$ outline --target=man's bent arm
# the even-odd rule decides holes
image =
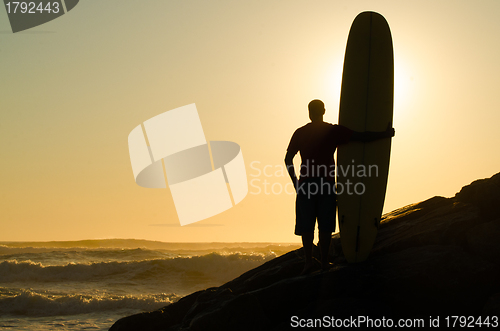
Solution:
[[[290,177],[295,188],[297,188],[297,179],[293,163],[293,159],[295,155],[290,152],[287,151],[285,158],[285,163]]]

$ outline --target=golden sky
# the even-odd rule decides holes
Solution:
[[[464,185],[476,179],[488,177],[500,171],[499,135],[500,83],[500,2],[496,0],[468,1],[460,0],[440,1],[294,1],[84,0],[66,15],[35,28],[12,34],[5,9],[0,11],[0,241],[71,240],[102,238],[133,238],[176,242],[255,241],[278,242],[299,242],[294,234],[294,195],[284,193],[274,194],[269,188],[285,185],[290,179],[280,170],[288,143],[294,130],[308,122],[307,105],[311,99],[321,98],[326,104],[325,122],[337,123],[343,57],[349,28],[356,15],[365,10],[377,11],[387,19],[392,30],[395,53],[395,82],[394,137],[385,212],[437,195],[452,196]],[[196,103],[207,140],[230,140],[241,145],[249,180],[254,180],[245,199],[228,211],[192,225],[180,227],[169,189],[148,189],[140,187],[134,182],[126,138],[134,127],[155,115],[190,103]],[[270,176],[257,175],[266,165]],[[264,191],[264,179],[268,181],[268,195]]]

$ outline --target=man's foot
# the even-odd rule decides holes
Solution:
[[[324,263],[322,263],[321,267],[322,271],[326,271],[330,270],[333,266],[333,264],[328,262]]]
[[[313,259],[313,260],[309,262],[306,262],[302,271],[300,274],[301,275],[305,275],[310,273],[314,271],[319,269],[319,261],[314,258]]]

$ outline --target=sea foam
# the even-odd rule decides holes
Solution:
[[[38,292],[31,289],[12,289],[0,288],[0,310],[3,314],[33,316],[45,316],[72,315],[95,312],[102,312],[123,309],[146,310],[156,310],[175,301],[180,297],[172,294],[147,295],[137,296],[128,295],[122,296],[98,295],[72,295],[49,292]]]

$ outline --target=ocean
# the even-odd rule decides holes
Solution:
[[[0,330],[108,330],[115,321],[122,317],[141,312],[154,310],[169,304],[190,293],[213,286],[218,286],[267,261],[292,250],[299,248],[298,244],[249,243],[169,243],[141,240],[106,239],[65,242],[0,242]]]

